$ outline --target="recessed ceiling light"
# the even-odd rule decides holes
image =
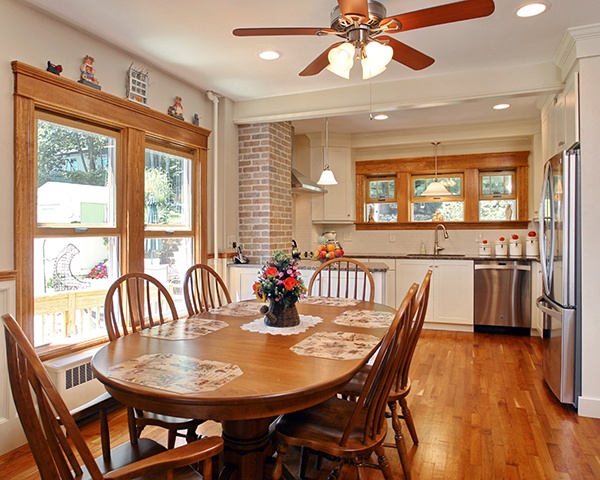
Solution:
[[[515,10],[515,14],[519,17],[532,17],[540,14],[544,12],[551,7],[548,2],[537,1],[525,4]]]
[[[385,120],[389,118],[388,115],[384,114],[377,114],[373,116],[374,121],[375,120]]]
[[[259,52],[259,57],[265,60],[273,60],[277,59],[282,55],[278,52],[273,50],[268,50],[260,53]]]
[[[504,103],[502,104],[498,104],[493,106],[493,109],[499,110],[506,109],[510,107],[510,104]]]

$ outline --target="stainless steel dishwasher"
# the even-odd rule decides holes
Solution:
[[[501,260],[487,261],[475,261],[474,272],[474,330],[477,332],[508,333],[524,335],[530,335],[531,321],[531,267],[529,262],[516,260]]]

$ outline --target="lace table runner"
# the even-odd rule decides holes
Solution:
[[[369,310],[347,310],[333,319],[334,324],[346,326],[364,328],[389,328],[396,313],[391,312],[385,312]]]
[[[361,302],[359,300],[342,298],[332,297],[328,297],[310,296],[300,300],[300,303],[309,304],[319,305],[334,306],[354,306]]]
[[[260,309],[263,304],[261,303],[241,301],[242,302],[231,303],[218,308],[210,309],[208,313],[214,314],[218,314],[236,316],[254,316],[260,314]]]
[[[159,338],[166,340],[176,340],[191,339],[200,337],[229,326],[226,322],[212,319],[188,318],[165,323],[140,331],[140,335],[148,337]]]
[[[330,359],[343,360],[365,358],[370,352],[380,341],[376,336],[366,334],[347,332],[317,332],[290,348],[298,355],[312,356]]]
[[[264,317],[256,319],[249,323],[242,325],[240,328],[248,331],[276,335],[292,335],[304,332],[324,320],[320,317],[300,314],[300,324],[292,327],[275,327],[267,326],[264,321]]]
[[[243,374],[242,370],[236,365],[210,360],[205,360],[177,354],[144,354],[136,359],[129,360],[109,368],[109,377],[115,378],[137,384],[183,394],[213,391],[226,384]]]

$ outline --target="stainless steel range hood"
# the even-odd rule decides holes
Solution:
[[[292,193],[300,194],[304,194],[311,193],[309,194],[323,193],[324,189],[311,180],[309,177],[292,168],[291,171],[291,177]]]

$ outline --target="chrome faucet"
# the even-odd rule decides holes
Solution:
[[[436,226],[435,230],[434,241],[434,249],[433,253],[434,255],[438,255],[440,251],[444,250],[444,247],[439,246],[438,236],[438,232],[440,228],[443,230],[444,238],[448,240],[449,236],[444,225],[440,223]]]

